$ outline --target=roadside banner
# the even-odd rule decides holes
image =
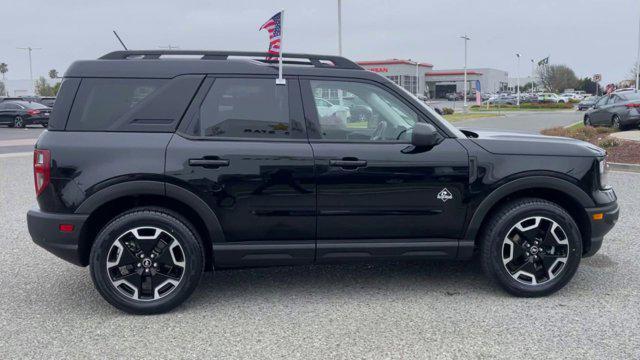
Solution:
[[[481,85],[479,80],[476,80],[475,86],[476,102],[477,105],[481,105],[482,101],[481,94]]]

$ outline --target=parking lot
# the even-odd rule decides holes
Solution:
[[[640,185],[640,174],[613,173],[612,181],[617,190],[622,211],[620,222],[607,237],[600,254],[584,260],[573,281],[557,294],[546,298],[522,299],[509,296],[482,276],[478,261],[437,263],[425,262],[267,268],[207,273],[191,299],[171,313],[148,317],[125,315],[106,303],[93,288],[88,269],[75,267],[49,254],[31,242],[26,228],[25,213],[34,203],[31,158],[25,154],[0,157],[0,250],[0,283],[4,290],[0,296],[0,354],[11,354],[15,357],[60,358],[96,357],[107,358],[142,357],[229,358],[430,358],[470,357],[475,358],[506,358],[528,356],[551,358],[640,358],[640,269],[638,262],[640,247],[635,237],[640,231],[640,196],[636,190]]]

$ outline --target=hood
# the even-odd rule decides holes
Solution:
[[[567,156],[588,157],[601,157],[606,154],[605,150],[587,142],[570,138],[509,132],[461,129],[471,140],[489,152],[496,154],[513,155]]]

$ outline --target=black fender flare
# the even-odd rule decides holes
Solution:
[[[490,193],[480,204],[475,211],[469,223],[464,237],[465,241],[475,241],[482,223],[486,216],[497,203],[515,192],[529,189],[540,188],[560,191],[572,198],[575,201],[585,208],[593,207],[596,205],[589,195],[576,185],[566,180],[550,176],[531,176],[529,177],[519,178],[502,185]]]
[[[110,201],[129,196],[151,195],[164,196],[182,203],[190,208],[200,216],[207,229],[209,237],[212,242],[224,242],[225,239],[219,219],[209,205],[198,196],[192,192],[182,187],[175,185],[159,181],[139,180],[135,180],[112,185],[98,191],[87,198],[75,211],[76,214],[90,214],[104,204]]]

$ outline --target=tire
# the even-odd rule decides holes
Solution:
[[[22,117],[21,116],[17,116],[14,118],[13,127],[18,128],[25,128],[26,126]]]
[[[525,198],[512,201],[493,214],[486,225],[481,240],[481,260],[483,269],[487,276],[498,283],[509,293],[521,297],[536,297],[549,295],[563,288],[573,277],[580,263],[582,251],[582,239],[578,228],[572,217],[562,208],[556,204],[545,200],[534,198]]]
[[[117,216],[102,229],[95,239],[90,256],[90,272],[95,287],[105,300],[118,309],[132,314],[153,314],[166,312],[181,304],[193,293],[201,277],[204,267],[204,255],[202,243],[196,230],[186,219],[168,209],[147,207],[134,209]]]
[[[624,130],[624,126],[620,123],[620,119],[618,115],[613,115],[611,122],[611,127],[619,131],[623,131]]]

